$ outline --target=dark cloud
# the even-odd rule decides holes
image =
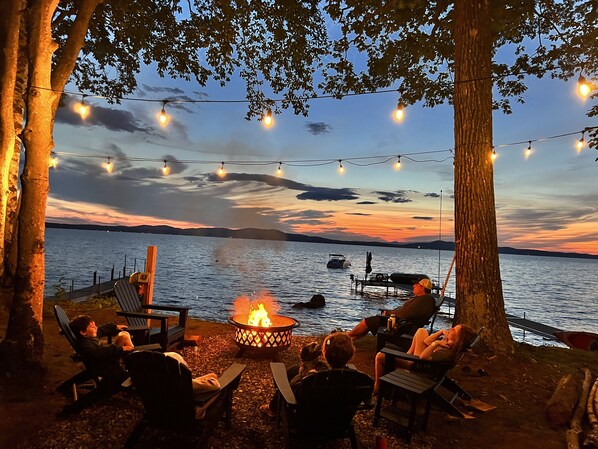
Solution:
[[[441,197],[439,193],[431,192],[432,193],[428,193],[424,194],[424,197],[437,198]]]
[[[104,107],[97,105],[92,105],[90,115],[84,120],[70,108],[66,107],[59,108],[56,114],[56,122],[76,126],[97,126],[104,127],[112,131],[151,133],[152,127],[146,127],[139,121],[135,117],[131,112],[121,109],[115,109]]]
[[[186,92],[179,88],[173,87],[169,87],[151,86],[143,83],[143,90],[140,90],[140,92],[143,96],[144,91],[151,93],[168,93],[174,95],[186,95]]]
[[[365,216],[370,216],[373,214],[365,213],[353,212],[355,213],[346,213],[346,215]]]
[[[412,218],[415,220],[421,220],[430,221],[434,219],[433,217],[421,216],[413,216]]]
[[[320,211],[312,210],[305,210],[301,211],[295,211],[282,216],[280,217],[286,224],[291,225],[310,225],[314,226],[325,225],[329,223],[333,215],[329,212]]]
[[[374,192],[378,197],[378,199],[385,202],[398,203],[409,203],[413,201],[405,196],[409,193],[404,190],[399,190],[395,192],[378,191]]]
[[[356,203],[356,204],[363,205],[370,205],[377,204],[377,202],[371,201],[365,200],[367,201],[361,201]]]
[[[324,122],[308,122],[305,126],[308,132],[314,135],[320,135],[329,133],[332,131],[332,127],[328,124]]]
[[[161,158],[166,161],[166,163],[170,170],[169,175],[173,175],[181,173],[190,166],[186,163],[179,162],[177,158],[173,155],[169,154],[166,154]],[[160,165],[160,170],[162,170],[164,164]]]
[[[262,183],[270,186],[283,188],[291,190],[298,190],[304,192],[296,196],[298,200],[330,201],[353,200],[359,198],[352,189],[344,188],[338,188],[316,187],[283,178],[270,175],[239,173],[229,173],[224,177],[220,178],[217,174],[213,173],[208,175],[208,180],[212,182],[226,182],[237,181]]]

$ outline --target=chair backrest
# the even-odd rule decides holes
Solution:
[[[114,289],[117,300],[121,309],[126,312],[145,312],[141,308],[141,303],[134,285],[125,280],[120,280],[115,283]],[[129,326],[134,327],[142,327],[147,326],[147,319],[143,318],[126,316],[126,319]]]
[[[71,329],[69,325],[70,320],[67,315],[63,308],[58,305],[54,305],[54,313],[60,329],[60,333],[65,336],[75,352],[77,352],[77,338]]]
[[[145,410],[145,415],[152,425],[174,429],[185,429],[190,427],[195,419],[195,410],[193,401],[192,382],[192,375],[189,369],[175,359],[159,352],[141,351],[136,351],[127,356],[125,360],[126,366],[136,390],[140,396]]]
[[[333,438],[343,436],[351,429],[353,417],[360,405],[367,402],[371,396],[373,389],[373,380],[365,373],[351,369],[334,369],[315,373],[305,377],[295,389],[295,394],[297,401],[297,406],[294,418],[294,427],[298,435],[305,436],[325,436]]]

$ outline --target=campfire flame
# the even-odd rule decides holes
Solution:
[[[273,296],[269,293],[265,291],[257,293],[255,299],[251,299],[247,296],[243,295],[235,299],[234,304],[235,315],[243,315],[247,316],[247,324],[252,326],[261,327],[272,327],[272,318],[280,308]]]
[[[263,303],[257,303],[257,309],[251,309],[248,318],[248,324],[252,326],[265,327],[269,327],[273,324],[266,309]]]

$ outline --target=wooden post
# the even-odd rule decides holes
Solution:
[[[154,279],[156,267],[157,257],[157,246],[148,246],[147,254],[146,269],[149,274],[149,282],[145,286],[145,291],[143,296],[143,300],[144,304],[151,304],[153,295],[154,283]]]

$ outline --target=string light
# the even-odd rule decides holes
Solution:
[[[581,136],[581,137],[578,142],[577,140],[576,147],[578,153],[581,152],[581,151],[585,145],[585,140],[584,135],[585,137],[585,131],[582,131]]]
[[[527,159],[531,155],[533,151],[531,147],[531,141],[528,141],[528,146],[526,150],[525,151],[525,158]]]
[[[345,171],[345,169],[342,164],[342,160],[340,159],[338,160],[339,164],[338,171],[339,174],[343,174]]]
[[[405,113],[404,108],[405,110],[403,103],[399,100],[397,107],[394,112],[393,115],[395,121],[399,123],[403,121]]]
[[[397,160],[394,165],[394,169],[398,171],[400,169],[401,165],[401,155],[397,156]]]
[[[75,110],[80,116],[84,121],[89,114],[90,110],[89,104],[88,106],[85,102],[85,97],[87,96],[83,94],[81,100],[79,104],[75,106]]]
[[[170,172],[170,168],[167,164],[167,160],[164,160],[164,165],[161,170],[164,176],[167,176]]]
[[[56,157],[56,153],[52,151],[50,154],[49,161],[49,167],[52,168],[56,168],[58,164],[58,158]]]
[[[105,170],[109,173],[112,173],[113,169],[113,164],[110,157],[106,158],[108,159],[107,163],[105,164],[104,165]]]
[[[218,170],[218,176],[223,177],[226,175],[226,171],[224,167],[224,162],[221,162],[221,165]]]
[[[262,120],[263,124],[266,128],[268,128],[274,125],[274,119],[272,115],[272,112],[270,108],[267,108],[262,116]]]
[[[493,148],[492,153],[490,157],[491,157],[491,161],[494,162],[496,160],[497,156],[497,155],[494,149]]]
[[[169,100],[163,100],[162,103],[162,108],[159,114],[159,121],[162,127],[166,126],[169,121],[170,117],[168,115],[165,111],[165,106],[168,101]]]
[[[281,165],[282,167],[282,162],[279,162],[279,165],[276,171],[277,176],[281,177],[283,173],[282,170]]]
[[[591,87],[590,85],[584,76],[580,74],[579,78],[578,79],[578,91],[579,93],[584,99],[587,98],[591,91]]]

